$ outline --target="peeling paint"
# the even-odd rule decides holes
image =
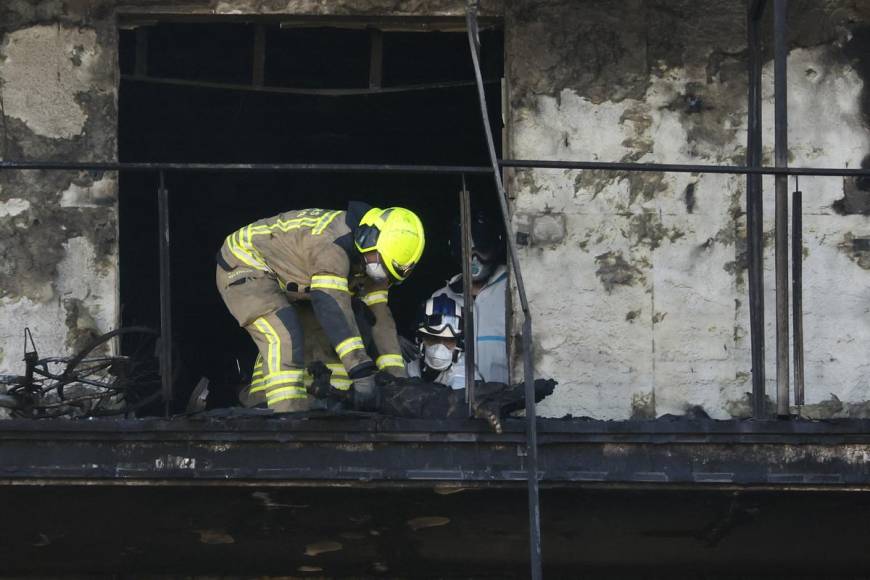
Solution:
[[[631,409],[631,414],[630,416],[632,420],[648,420],[656,418],[655,399],[655,395],[652,391],[647,393],[636,393],[632,396]]]
[[[93,30],[47,25],[39,25],[8,33],[0,47],[0,76],[3,80],[3,98],[5,115],[23,122],[36,134],[44,137],[66,139],[79,135],[84,128],[87,114],[76,98],[77,94],[95,90],[93,81],[94,68],[103,65],[96,35]],[[56,63],[57,54],[75,55],[80,65],[63,66]]]
[[[547,211],[566,215],[567,231],[561,242],[524,251],[521,257],[537,328],[549,333],[536,344],[536,370],[558,377],[563,388],[540,406],[542,416],[582,415],[616,419],[630,418],[636,393],[654,393],[657,413],[681,414],[694,404],[716,419],[750,415],[746,393],[751,366],[746,279],[745,176],[631,172],[527,170],[511,184],[516,213],[531,216]],[[647,0],[639,11],[603,0],[575,3],[526,0],[507,6],[506,19],[508,63],[510,158],[744,165],[746,150],[746,66],[745,5],[683,0]],[[846,0],[815,3],[796,0],[789,65],[790,147],[793,165],[855,167],[866,163],[870,147],[868,124],[868,15]],[[864,197],[863,182],[800,178],[804,199],[805,306],[805,329],[820,352],[846,349],[849,363],[820,356],[807,358],[808,390],[833,390],[847,407],[870,400],[870,371],[853,345],[867,342],[865,274],[870,267],[870,249],[853,240],[870,236],[863,212],[837,216],[831,208],[848,191],[849,204]],[[764,223],[765,302],[772,305],[773,223],[769,204]],[[772,62],[768,53],[763,68],[763,132],[773,134]],[[605,45],[596,55],[577,63],[575,44],[592,37]],[[565,274],[543,285],[535,282],[557,266]],[[772,140],[765,138],[764,164],[772,164]],[[616,42],[606,37],[613,28],[625,32]],[[768,388],[773,380],[773,357],[768,357]],[[764,178],[764,192],[772,194],[772,179]],[[583,321],[574,328],[564,321],[577,316]],[[840,347],[837,327],[848,328],[842,343]],[[611,21],[608,11],[625,22]],[[766,341],[773,345],[772,327]],[[632,55],[608,52],[616,48]]]
[[[79,182],[73,181],[67,189],[61,192],[60,207],[87,208],[96,208],[115,205],[116,201],[117,184],[113,178],[104,177],[96,181],[86,177]]]
[[[0,202],[0,218],[9,217],[13,217],[23,213],[30,209],[31,204],[28,200],[19,198],[13,198],[4,202]]]

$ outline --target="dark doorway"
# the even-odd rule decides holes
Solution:
[[[332,163],[411,163],[483,165],[488,162],[465,32],[372,32],[365,28],[281,27],[278,22],[261,27],[259,35],[266,42],[261,73],[255,73],[257,26],[238,23],[163,23],[121,33],[121,73],[119,139],[120,160],[125,162]],[[459,176],[417,175],[168,172],[171,214],[173,333],[183,370],[176,388],[176,408],[183,403],[195,382],[204,375],[216,386],[213,404],[228,404],[235,394],[219,386],[239,381],[238,365],[245,373],[254,357],[254,345],[227,312],[214,286],[214,256],[226,235],[247,223],[293,208],[344,208],[349,200],[362,200],[377,206],[403,205],[419,213],[427,230],[427,246],[421,263],[409,281],[391,293],[391,306],[402,333],[410,337],[419,303],[459,270],[459,262],[450,255],[447,242],[458,211]],[[120,202],[122,315],[124,324],[159,325],[156,176],[128,172],[122,176]],[[440,83],[452,86],[413,91],[335,96],[250,91],[254,79],[264,86],[316,89],[364,89],[370,86],[371,43],[378,34],[383,42],[381,85],[385,87]],[[502,77],[503,45],[501,30],[482,32],[482,57],[494,134],[500,138],[501,102],[498,80]],[[497,200],[490,176],[468,178],[477,208],[497,212]]]

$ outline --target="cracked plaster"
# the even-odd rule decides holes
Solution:
[[[748,412],[746,393],[751,390],[748,314],[745,281],[745,178],[735,176],[523,169],[508,179],[519,229],[538,213],[563,214],[567,225],[562,243],[520,249],[536,330],[550,337],[536,340],[536,371],[561,381],[556,393],[541,404],[542,415],[559,416],[566,413],[612,419],[682,413],[699,406],[713,418],[742,417]],[[508,49],[510,98],[509,155],[514,158],[728,164],[744,162],[746,132],[746,71],[742,5],[715,11],[705,2],[635,2],[618,23],[607,14],[615,5],[603,0],[578,5],[562,2],[520,2],[508,9]],[[833,203],[844,195],[842,179],[800,179],[804,194],[805,315],[807,395],[810,405],[836,394],[856,414],[870,398],[870,370],[860,349],[870,338],[868,271],[843,236],[870,237],[870,221],[863,215],[838,216]],[[795,22],[794,48],[789,54],[790,144],[793,165],[857,167],[870,151],[870,134],[864,122],[864,80],[846,48],[861,14],[854,4],[843,0],[806,13],[827,20],[810,35],[804,21]],[[767,393],[775,397],[773,357],[773,246],[765,243]],[[766,160],[773,155],[772,62],[764,64],[764,136]],[[607,40],[609,47],[583,60],[567,49],[590,38]],[[764,179],[766,243],[772,233],[772,179]],[[616,40],[606,38],[614,29],[626,31]]]

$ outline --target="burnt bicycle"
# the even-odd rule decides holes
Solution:
[[[40,358],[30,328],[24,329],[24,355],[25,371],[23,375],[0,375],[0,408],[6,408],[12,417],[38,419],[65,418],[87,418],[116,415],[132,416],[138,411],[157,401],[161,395],[159,332],[147,327],[123,327],[98,336],[74,356]]]

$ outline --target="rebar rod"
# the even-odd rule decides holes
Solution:
[[[463,174],[460,196],[461,255],[462,263],[463,291],[463,322],[465,369],[466,400],[469,417],[474,417],[474,390],[476,374],[476,339],[474,319],[474,309],[472,291],[471,258],[473,243],[471,232],[471,213],[470,196],[464,175]]]
[[[763,183],[760,174],[748,174],[746,198],[747,216],[747,257],[749,294],[752,385],[752,414],[755,419],[768,419],[766,392],[766,368],[764,310],[763,233]],[[747,166],[757,168],[762,165],[762,100],[761,96],[762,64],[759,27],[765,4],[765,0],[756,0],[747,10],[747,37],[749,60],[748,129],[747,134]]]
[[[795,406],[801,406],[805,404],[804,363],[804,348],[802,298],[803,279],[802,272],[803,251],[802,234],[802,192],[796,188],[792,195],[792,292],[793,296],[792,309],[793,343],[794,377],[794,388]]]
[[[787,175],[780,174],[775,177],[775,251],[777,364],[776,369],[777,394],[776,411],[778,416],[785,417],[789,415],[790,377],[789,372],[789,283],[788,206]],[[787,139],[788,125],[787,102],[787,12],[788,4],[787,0],[774,0],[774,62],[775,166],[784,169],[788,164],[788,143]]]
[[[160,367],[163,403],[165,416],[170,417],[173,397],[172,339],[171,292],[170,231],[169,193],[165,186],[165,174],[161,171],[159,175],[158,197],[159,249],[160,317]]]

